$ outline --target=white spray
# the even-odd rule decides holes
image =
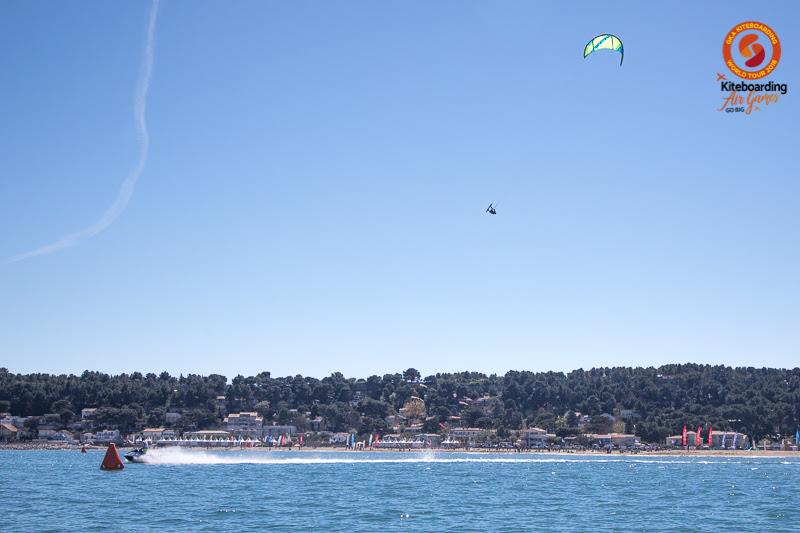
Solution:
[[[669,465],[674,464],[742,464],[742,461],[733,461],[729,458],[708,458],[711,460],[684,459],[660,456],[634,458],[630,457],[619,457],[609,458],[605,456],[579,455],[542,457],[525,454],[519,455],[505,454],[501,456],[493,455],[453,453],[397,453],[355,454],[347,452],[291,452],[255,450],[227,450],[211,451],[179,447],[150,448],[143,459],[145,463],[167,465],[227,465],[244,464],[267,465],[309,465],[398,463],[428,465],[451,463],[482,463],[486,464],[499,463],[503,464],[514,463],[595,463],[599,464],[616,463]],[[747,462],[757,458],[746,458]]]

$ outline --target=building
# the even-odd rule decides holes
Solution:
[[[349,433],[342,432],[338,432],[332,434],[329,439],[329,444],[343,444],[347,443],[347,442],[350,437]]]
[[[265,437],[278,437],[281,435],[286,434],[290,436],[296,433],[296,426],[292,425],[272,425],[270,426],[264,426],[261,429],[262,433],[261,435]]]
[[[486,411],[488,407],[489,407],[499,400],[496,396],[492,397],[488,395],[484,395],[484,396],[475,400],[473,403]]]
[[[70,443],[74,443],[75,439],[73,435],[69,430],[65,430],[58,431],[50,437],[50,440],[65,442]]]
[[[188,439],[196,439],[203,440],[220,439],[227,440],[232,436],[230,432],[222,430],[202,430],[198,431],[195,431],[184,434],[184,437]]]
[[[423,430],[423,424],[419,423],[415,424],[411,424],[406,426],[401,430],[404,435],[415,435],[420,434]]]
[[[1,419],[0,417],[0,423],[5,423],[13,425],[19,430],[21,431],[26,421],[27,417],[14,416],[9,414],[5,414]]]
[[[666,445],[668,446],[679,447],[683,446],[682,441],[683,438],[682,435],[674,435],[666,438]],[[696,447],[696,433],[691,431],[687,431],[687,446]]]
[[[367,383],[364,379],[360,379],[351,385],[351,390],[353,399],[362,400],[366,397],[367,389]]]
[[[480,440],[483,440],[485,437],[495,433],[495,430],[490,430],[478,428],[452,428],[449,433],[448,440],[456,440],[464,445],[471,446]]]
[[[219,414],[223,413],[226,409],[227,403],[226,397],[223,395],[218,395],[220,396],[216,396],[215,401],[216,407]]]
[[[19,440],[20,436],[20,432],[18,428],[12,424],[4,422],[0,423],[0,441],[5,442],[10,442]]]
[[[733,431],[716,431],[712,429],[712,441],[711,448],[718,449],[744,449],[750,446],[750,440],[747,435]]]
[[[97,431],[94,435],[92,441],[102,443],[117,442],[120,438],[120,434],[119,430],[113,429],[115,430],[105,430]]]
[[[425,447],[433,448],[437,448],[441,446],[442,440],[442,436],[437,434],[432,434],[424,433],[415,435],[415,440],[423,442]]]
[[[82,429],[94,429],[95,420],[96,416],[97,408],[82,408],[80,415],[80,421]]]
[[[257,412],[242,412],[238,413],[231,413],[224,418],[224,424],[227,431],[236,435],[240,435],[254,437],[260,437],[262,433],[263,419]]]
[[[585,437],[589,440],[591,444],[603,447],[612,446],[620,449],[634,447],[640,444],[639,438],[632,434],[616,433],[609,433],[607,434],[586,434]]]
[[[155,442],[163,438],[163,433],[165,432],[165,428],[161,427],[156,428],[147,428],[142,431],[142,436],[143,440],[149,440]]]
[[[14,416],[7,414],[1,419],[0,418],[0,423],[7,424],[13,426],[17,429],[17,439],[21,439],[19,440],[30,438],[31,434],[30,430],[25,426],[25,422],[29,417]]]
[[[520,439],[524,447],[529,448],[542,448],[546,446],[548,438],[555,438],[555,435],[549,434],[543,429],[534,427],[521,430],[520,433]]]
[[[48,439],[54,436],[58,431],[54,426],[44,425],[46,426],[39,426],[37,430],[38,438],[41,439]]]
[[[327,425],[322,417],[318,416],[309,420],[309,427],[310,431],[316,432],[327,431]]]

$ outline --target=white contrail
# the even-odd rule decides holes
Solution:
[[[140,150],[137,163],[133,170],[126,176],[114,201],[111,205],[95,223],[83,229],[65,236],[56,241],[10,258],[4,261],[7,264],[42,255],[73,246],[82,239],[96,235],[110,226],[124,210],[129,202],[139,178],[145,166],[148,154],[149,144],[149,137],[145,117],[146,106],[153,65],[155,45],[155,31],[158,9],[160,0],[153,0],[149,14],[147,31],[143,59],[134,97],[134,105],[133,110],[135,126]]]

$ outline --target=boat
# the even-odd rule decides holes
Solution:
[[[147,447],[140,448],[134,449],[124,455],[124,457],[128,462],[133,463],[145,463],[145,457],[147,453]]]

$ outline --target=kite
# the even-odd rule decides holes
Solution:
[[[589,41],[584,48],[584,58],[596,50],[609,49],[607,50],[617,51],[621,54],[620,65],[621,67],[624,57],[624,51],[622,42],[617,36],[610,34],[600,34]]]

